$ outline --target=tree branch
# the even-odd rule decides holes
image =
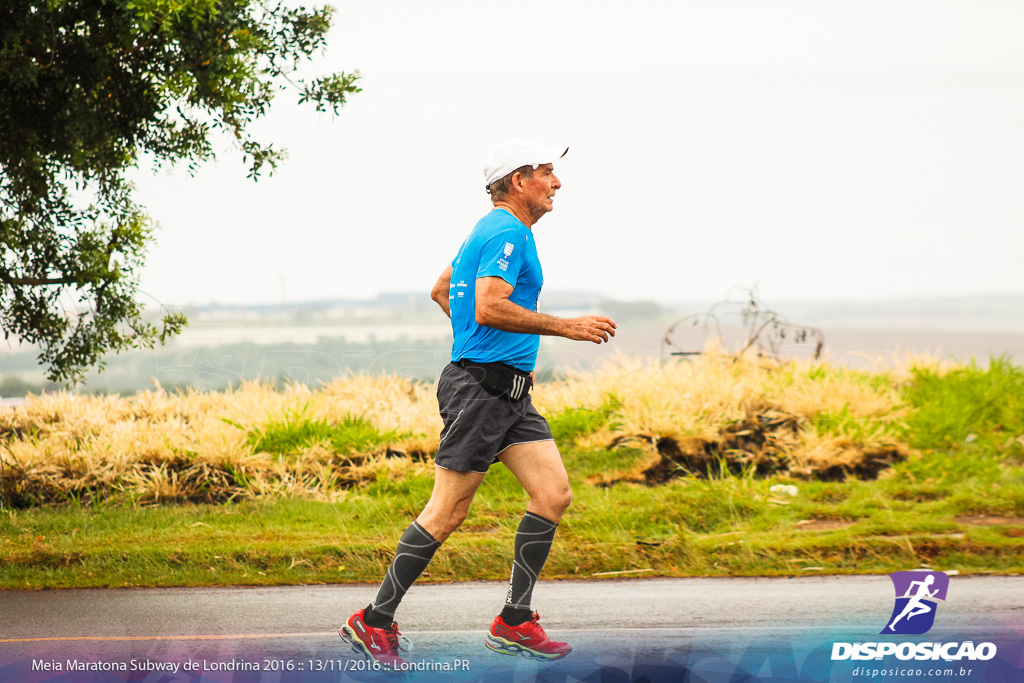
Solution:
[[[6,284],[16,286],[60,285],[74,284],[78,281],[73,278],[13,278],[4,273],[0,272],[0,279]]]

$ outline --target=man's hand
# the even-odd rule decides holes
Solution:
[[[577,318],[565,320],[566,330],[563,336],[569,339],[580,341],[590,341],[597,344],[609,341],[610,337],[614,337],[617,326],[615,322],[609,318],[602,316],[584,316]]]

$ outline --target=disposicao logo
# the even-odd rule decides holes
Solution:
[[[943,572],[929,571],[901,571],[890,574],[895,590],[896,597],[893,612],[881,634],[922,635],[933,627],[937,606],[936,600],[946,600],[949,584],[949,576]]]
[[[942,572],[928,571],[901,571],[890,574],[896,596],[893,611],[880,635],[921,635],[930,630],[934,623],[937,607],[937,600],[945,601],[949,585],[949,576]],[[972,641],[955,642],[875,642],[833,643],[831,660],[879,660],[892,655],[901,660],[983,661],[992,659],[997,653],[996,645],[989,642],[976,644]]]

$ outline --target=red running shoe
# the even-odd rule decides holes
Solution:
[[[406,662],[398,654],[399,649],[408,651],[410,647],[406,638],[399,633],[397,622],[386,628],[374,628],[365,623],[364,616],[365,610],[360,610],[349,618],[339,630],[340,637],[352,647],[353,651],[379,664],[381,669],[391,671],[400,670]],[[400,644],[399,637],[405,642]]]
[[[551,640],[539,624],[539,614],[534,611],[532,619],[517,626],[508,626],[500,616],[495,618],[485,641],[487,647],[496,652],[509,655],[521,655],[531,659],[543,661],[553,661],[567,656],[573,650],[569,644]]]

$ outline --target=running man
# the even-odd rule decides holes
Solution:
[[[565,147],[546,147],[530,140],[512,139],[495,146],[485,161],[484,174],[493,209],[479,221],[433,288],[431,297],[451,319],[454,335],[452,361],[442,372],[436,390],[444,426],[437,454],[433,492],[425,507],[399,539],[397,552],[372,603],[349,618],[339,633],[357,651],[391,669],[401,665],[398,625],[393,617],[406,592],[425,569],[438,548],[465,520],[475,493],[493,462],[501,462],[519,481],[531,499],[515,536],[511,576],[503,611],[494,619],[484,644],[495,652],[552,661],[570,654],[571,646],[548,638],[531,606],[532,592],[549,553],[559,523],[572,498],[567,474],[546,420],[534,408],[530,394],[541,334],[600,344],[615,335],[616,323],[602,315],[565,319],[536,312],[543,277],[532,228],[553,206],[553,198],[561,185],[552,164],[569,150]]]
[[[902,611],[892,622],[889,626],[890,631],[894,631],[896,623],[906,615],[907,621],[914,616],[930,612],[932,608],[921,600],[926,597],[934,597],[939,591],[938,587],[933,591],[929,591],[929,587],[934,583],[935,579],[933,575],[928,574],[923,581],[915,581],[911,582],[906,593],[903,597],[910,598]],[[915,594],[915,585],[917,588]]]

